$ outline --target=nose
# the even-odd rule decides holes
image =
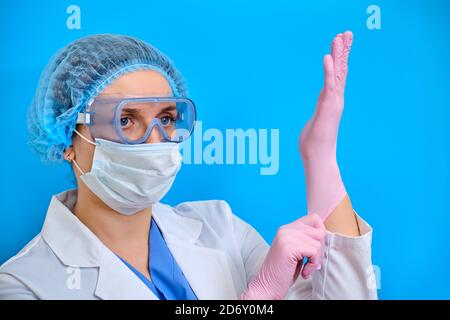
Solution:
[[[149,136],[145,143],[159,143],[163,141],[163,136],[161,132],[160,133],[160,128],[156,125],[154,125],[153,128],[152,128]]]

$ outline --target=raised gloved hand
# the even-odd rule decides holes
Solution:
[[[319,214],[323,222],[347,194],[342,180],[336,158],[336,149],[338,130],[344,104],[344,93],[348,68],[348,58],[353,38],[352,32],[348,31],[343,34],[339,34],[334,38],[331,48],[331,55],[325,55],[324,62],[325,81],[319,97],[315,112],[303,129],[299,141],[299,147],[304,167],[306,177],[307,199],[308,213],[313,212]]]
[[[268,253],[259,272],[251,282],[248,287],[240,296],[240,300],[275,300],[284,298],[288,291],[295,281],[301,271],[302,277],[307,278],[315,269],[320,269],[323,256],[323,250],[325,235],[325,228],[321,219],[317,214],[310,214],[295,221],[279,228]],[[308,257],[308,263],[301,269],[305,257]]]

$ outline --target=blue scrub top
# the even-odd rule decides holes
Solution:
[[[136,276],[161,300],[197,300],[196,296],[171,253],[156,222],[152,218],[150,223],[149,242],[149,268],[152,281],[147,278],[126,261],[120,257],[119,257]]]

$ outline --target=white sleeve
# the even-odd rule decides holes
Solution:
[[[240,247],[240,253],[242,257],[246,274],[247,286],[254,278],[260,269],[269,250],[270,246],[252,226],[232,213],[232,219],[234,235],[236,238],[236,242]]]
[[[313,273],[310,279],[305,280],[300,276],[288,292],[286,299],[304,300],[309,299],[377,299],[376,288],[372,288],[372,283],[374,278],[371,257],[371,247],[372,229],[366,222],[357,215],[358,221],[362,235],[357,237],[352,237],[326,231],[325,254],[322,269]],[[268,244],[252,226],[233,214],[233,227],[237,242],[241,244],[241,252],[246,272],[247,286],[259,271],[270,248]]]
[[[362,236],[353,237],[327,231],[325,242],[326,246],[322,269],[314,272],[309,281],[299,277],[296,282],[290,289],[286,299],[303,299],[307,298],[316,299],[377,299],[377,293],[374,283],[375,277],[371,257],[371,251],[372,229],[363,219],[356,215]],[[312,290],[308,296],[307,286],[311,286]]]
[[[8,274],[4,273],[0,273],[0,300],[35,300],[39,299],[21,282],[14,277]]]

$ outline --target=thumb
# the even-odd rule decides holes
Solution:
[[[304,279],[308,279],[309,277],[314,271],[322,269],[320,264],[316,264],[309,262],[307,262],[304,266],[301,272],[301,274]]]
[[[335,68],[333,59],[331,55],[327,54],[328,55],[325,55],[323,59],[324,75],[324,88],[325,92],[332,91],[334,91],[336,85],[335,76]]]

